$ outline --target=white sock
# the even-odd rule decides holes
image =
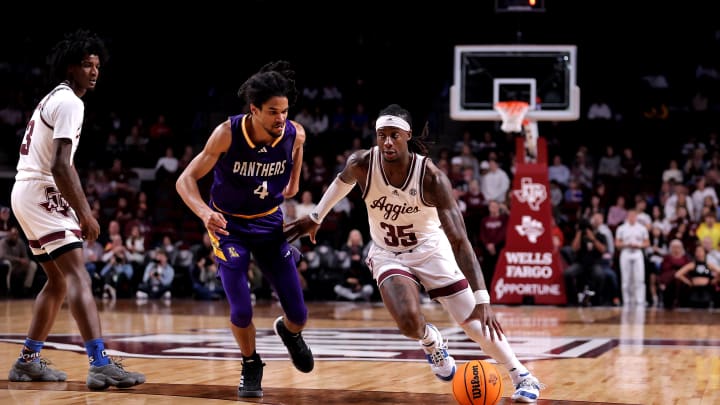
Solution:
[[[481,335],[475,340],[480,344],[483,351],[491,357],[501,366],[505,368],[509,373],[514,385],[515,385],[531,374],[527,368],[518,360],[509,343],[506,336],[502,335],[502,339],[492,340]]]
[[[514,385],[516,385],[520,382],[527,377],[531,375],[530,371],[525,367],[521,365],[518,367],[509,368],[508,371],[510,375]]]
[[[433,328],[426,324],[425,327],[425,333],[423,337],[420,341],[422,345],[425,352],[427,353],[431,353],[439,340],[437,334]]]

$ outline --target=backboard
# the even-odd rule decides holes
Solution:
[[[453,120],[500,121],[501,117],[494,108],[495,103],[502,101],[526,101],[531,105],[526,118],[538,121],[566,121],[577,120],[580,115],[580,92],[576,80],[577,58],[576,45],[459,45],[455,47],[454,64],[454,81],[450,91],[450,115]]]

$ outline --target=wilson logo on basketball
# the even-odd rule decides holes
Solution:
[[[480,398],[483,396],[482,391],[480,387],[479,368],[477,365],[473,365],[472,368],[472,372],[473,376],[471,380],[472,394],[473,398]]]

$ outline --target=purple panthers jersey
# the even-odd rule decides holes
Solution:
[[[219,159],[214,169],[214,178],[210,193],[212,206],[224,213],[246,217],[251,216],[262,216],[279,206],[284,200],[282,193],[289,181],[293,166],[292,153],[296,132],[294,125],[288,120],[282,136],[269,145],[255,145],[250,139],[245,129],[245,113],[230,117],[232,136],[232,142],[227,152]]]

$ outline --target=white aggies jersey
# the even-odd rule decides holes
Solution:
[[[422,194],[422,180],[426,169],[427,157],[412,154],[409,173],[402,186],[398,189],[390,184],[383,170],[379,148],[375,146],[370,151],[370,168],[363,197],[368,211],[371,238],[375,244],[387,250],[395,252],[403,252],[411,250],[427,241],[431,236],[439,234],[441,225],[436,208],[427,204],[424,200]]]
[[[66,83],[57,86],[42,99],[36,108],[26,128],[23,141],[20,148],[20,156],[17,166],[16,181],[31,179],[53,181],[51,166],[53,159],[53,138],[69,138],[72,142],[72,151],[69,162],[72,166],[74,155],[77,149],[84,116],[84,103]]]

